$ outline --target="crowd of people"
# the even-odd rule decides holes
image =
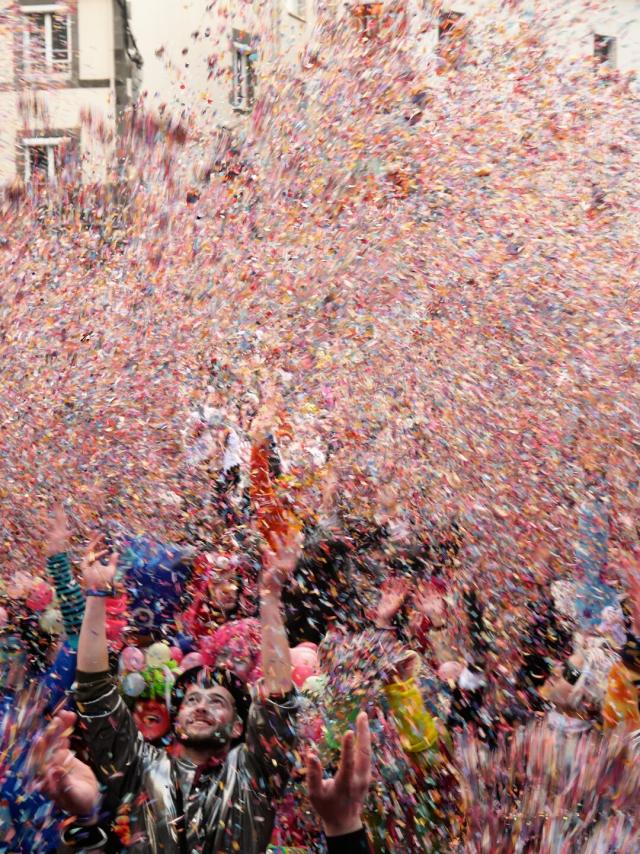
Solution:
[[[183,540],[170,544],[107,526],[87,544],[77,568],[63,503],[55,508],[46,542],[46,578],[6,597],[2,610],[3,681],[0,850],[20,852],[86,851],[201,852],[520,852],[637,851],[640,839],[637,799],[640,789],[640,598],[635,567],[609,567],[606,576],[580,580],[550,571],[544,559],[527,574],[527,598],[494,617],[481,582],[465,573],[465,529],[454,519],[447,529],[409,530],[384,517],[374,524],[333,512],[329,495],[314,525],[300,518],[282,488],[288,468],[279,451],[272,407],[265,406],[250,417],[247,432],[224,430],[201,414],[186,429],[193,464],[206,467],[211,487],[201,513],[188,519]]]
[[[632,77],[557,53],[545,39],[559,4],[539,2],[535,17],[519,3],[502,3],[458,26],[462,37],[428,59],[422,38],[439,29],[440,1],[361,40],[326,7],[299,68],[265,68],[247,139],[222,157],[210,150],[215,103],[175,126],[137,106],[109,188],[61,182],[44,193],[8,193],[2,204],[0,324],[0,681],[0,852],[84,851],[234,854],[356,852],[383,854],[636,854],[640,849],[640,535],[638,261],[638,109]],[[87,114],[82,133],[100,137],[99,120]]]

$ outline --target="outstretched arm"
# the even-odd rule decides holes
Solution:
[[[351,730],[343,737],[340,763],[335,777],[323,780],[323,770],[319,759],[315,753],[309,753],[307,760],[307,784],[310,801],[320,818],[328,840],[330,852],[367,852],[369,849],[361,818],[365,800],[371,781],[371,738],[367,714],[361,711],[356,722],[356,736]]]
[[[110,793],[117,796],[138,772],[144,759],[153,748],[145,743],[119,693],[109,670],[106,623],[105,593],[110,593],[113,588],[117,559],[117,554],[112,556],[107,566],[98,563],[106,551],[91,551],[100,545],[97,537],[93,542],[82,564],[87,596],[87,604],[79,641],[77,680],[75,695],[82,734],[99,777]]]
[[[60,845],[56,850],[63,852],[81,849],[85,851],[101,850],[107,841],[106,833],[99,827],[101,797],[97,779],[90,767],[78,759],[70,749],[69,736],[74,727],[76,716],[70,711],[61,711],[53,719],[45,731],[36,738],[32,747],[29,759],[30,766],[29,770],[39,791],[59,808],[72,816],[72,823],[66,822]]]
[[[92,540],[82,562],[82,570],[87,596],[86,607],[79,640],[77,668],[84,673],[101,673],[109,670],[106,628],[106,598],[112,593],[118,556],[114,553],[105,567],[98,561],[107,554],[106,550],[97,550],[100,543],[100,537],[96,536]]]
[[[84,612],[84,598],[80,587],[72,572],[68,556],[69,540],[69,531],[63,504],[58,502],[54,510],[54,515],[45,546],[47,561],[47,570],[54,584],[57,598],[60,604],[66,636],[70,639],[77,638],[80,630]]]
[[[274,533],[275,551],[269,548],[265,550],[263,561],[264,569],[261,581],[260,598],[260,610],[262,629],[262,659],[265,691],[270,696],[281,696],[287,694],[292,688],[290,651],[283,618],[281,596],[283,584],[291,577],[300,555],[302,537],[299,531],[290,528],[286,536],[280,537]]]

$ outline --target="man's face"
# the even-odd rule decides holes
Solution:
[[[235,705],[232,695],[223,686],[204,688],[195,684],[188,686],[176,718],[176,730],[181,741],[192,746],[219,747],[241,734],[242,726],[236,715]]]
[[[153,742],[161,738],[168,733],[170,726],[170,720],[168,711],[166,705],[156,700],[143,700],[136,703],[134,709],[133,715],[137,728],[142,734],[146,741]]]
[[[208,589],[211,601],[220,613],[226,613],[235,607],[238,597],[238,585],[235,574],[235,568],[231,566],[220,564],[209,574],[208,583]]]

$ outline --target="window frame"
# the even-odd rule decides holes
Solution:
[[[438,23],[437,38],[438,44],[445,42],[448,37],[450,32],[458,25],[465,16],[464,13],[451,10],[444,10],[440,12],[438,19]]]
[[[364,0],[364,2],[358,3],[353,7],[353,13],[359,24],[360,35],[362,39],[370,40],[375,38],[379,35],[381,27],[384,9],[383,4],[380,0]]]
[[[252,57],[256,52],[255,46],[250,41],[244,42],[234,38],[232,42],[232,73],[233,77],[232,90],[232,106],[235,111],[246,113],[251,112],[255,97],[255,69]],[[238,65],[242,71],[240,78],[238,78]],[[254,77],[252,82],[252,73]]]
[[[607,67],[614,70],[617,66],[617,58],[616,54],[617,48],[617,38],[614,36],[608,36],[601,33],[594,33],[593,38],[593,57],[597,65]],[[602,56],[599,48],[605,47],[606,55]]]
[[[21,6],[21,11],[25,18],[26,25],[23,31],[23,59],[25,75],[28,79],[44,75],[60,79],[68,79],[72,76],[73,58],[73,37],[72,16],[66,8],[58,4],[50,3],[30,6]],[[32,36],[29,18],[36,15],[44,15],[44,68],[34,68],[31,59],[31,48]],[[56,68],[56,62],[54,58],[53,35],[53,22],[55,15],[66,20],[67,46],[67,55],[64,69]]]
[[[289,15],[302,22],[306,22],[308,13],[307,8],[307,0],[287,0],[287,10]]]
[[[21,143],[24,153],[24,181],[26,186],[32,183],[32,171],[30,149],[39,148],[47,148],[47,183],[52,184],[56,184],[58,178],[55,160],[55,149],[61,145],[70,142],[70,137],[64,136],[36,136],[22,139]]]

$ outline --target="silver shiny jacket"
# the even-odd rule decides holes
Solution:
[[[249,714],[244,743],[232,750],[221,765],[202,768],[146,743],[141,736],[109,673],[85,674],[77,672],[76,698],[81,727],[98,778],[105,788],[106,802],[118,806],[118,813],[128,821],[129,841],[128,850],[136,854],[182,854],[231,852],[260,854],[266,850],[271,836],[275,813],[274,802],[283,792],[292,766],[296,735],[297,701],[293,693],[281,701],[254,702]]]

